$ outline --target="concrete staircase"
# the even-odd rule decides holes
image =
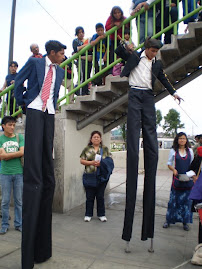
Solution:
[[[92,123],[100,125],[103,127],[103,132],[105,133],[109,131],[126,120],[127,112],[127,94],[129,86],[127,78],[114,77],[110,75],[106,78],[106,82],[105,86],[93,87],[90,92],[90,96],[81,96],[76,98],[75,104],[71,104],[67,106],[62,106],[62,113],[66,113],[67,118],[76,120],[77,124],[77,130],[80,130]],[[178,89],[190,81],[194,79],[202,73],[202,22],[189,23],[189,33],[172,37],[172,43],[163,46],[159,53],[158,57],[163,61],[165,71],[171,81],[174,85],[176,89]],[[165,91],[163,86],[157,80],[154,90],[156,102],[168,95],[167,91]]]

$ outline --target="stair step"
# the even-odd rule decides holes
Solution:
[[[86,118],[88,123],[91,116],[93,123],[101,125],[107,130],[126,120],[128,102],[125,98],[129,87],[128,78],[125,77],[121,78],[118,76],[107,75],[104,86],[96,86],[92,87],[88,96],[78,96],[76,99],[75,104],[71,104],[63,108],[69,117],[74,119],[79,123],[83,120],[82,124],[84,127]],[[174,85],[180,81],[179,87],[188,76],[190,82],[191,76],[195,77],[194,74],[202,64],[202,53],[200,53],[200,47],[202,44],[202,22],[200,23],[189,23],[189,33],[177,36],[172,35],[172,43],[164,45],[161,49],[157,57],[161,59],[164,65],[164,69],[168,70],[167,74],[169,79]],[[154,88],[154,93],[156,96],[155,102],[160,100],[165,97],[167,93],[161,83],[157,79]],[[190,57],[188,52],[192,52],[194,56],[199,55],[195,58]],[[117,107],[113,106],[112,101],[117,101]],[[182,60],[185,55],[186,59]],[[197,51],[193,52],[197,47]]]

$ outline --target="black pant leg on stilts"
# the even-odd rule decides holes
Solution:
[[[142,113],[142,127],[144,154],[144,160],[145,176],[144,181],[143,204],[143,214],[142,233],[141,240],[146,240],[149,238],[153,238],[154,234],[155,205],[155,190],[156,174],[158,159],[158,146],[156,128],[156,113],[154,103],[154,99],[153,94],[151,90],[146,90],[148,91],[144,91],[144,99]]]
[[[43,144],[43,153],[42,164],[43,186],[42,195],[41,199],[39,215],[38,219],[37,232],[35,240],[35,250],[34,257],[35,261],[39,262],[43,262],[52,256],[52,207],[55,185],[54,171],[53,160],[53,149],[54,127],[54,115],[49,114],[46,112],[44,113],[45,119],[44,125]]]
[[[43,138],[44,116],[43,112],[36,110],[31,109],[27,109],[26,117],[25,140],[25,148],[24,152],[25,160],[24,162],[23,193],[22,224],[22,269],[30,269],[34,267],[34,253],[35,239],[39,213],[40,208],[41,196],[43,187],[42,174],[42,158]]]
[[[127,167],[126,190],[126,202],[124,222],[122,237],[123,240],[130,241],[132,234],[132,230],[136,200],[138,173],[139,149],[139,142],[141,123],[142,95],[142,91],[130,89],[129,94],[128,105],[127,128]]]

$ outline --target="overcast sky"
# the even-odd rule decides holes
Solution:
[[[113,6],[118,5],[122,8],[126,17],[128,18],[131,0],[104,0],[100,1],[84,0],[71,1],[63,0],[17,0],[15,27],[14,52],[14,59],[19,63],[19,70],[24,64],[31,54],[29,47],[31,43],[38,43],[41,54],[45,53],[44,43],[48,40],[55,39],[67,45],[66,55],[70,56],[72,52],[72,41],[75,37],[75,28],[80,25],[84,27],[85,33],[85,37],[91,37],[95,32],[95,24],[99,22],[105,24],[108,17]],[[195,134],[202,133],[202,121],[200,117],[201,99],[202,75],[200,77],[179,90],[178,91],[179,95],[186,101],[181,105],[198,126],[197,128],[193,122],[189,119],[176,103],[170,96],[161,101],[156,104],[156,108],[162,111],[163,117],[167,114],[169,109],[173,108],[180,112],[181,120],[185,125],[184,131],[188,134]],[[0,0],[1,7],[0,12],[0,29],[1,39],[0,46],[1,50],[0,79],[0,87],[2,86],[7,73],[7,69],[9,42],[10,20],[12,4],[12,0]],[[184,26],[182,23],[179,31],[183,34]],[[134,42],[137,39],[133,37]],[[133,29],[136,28],[134,24]]]

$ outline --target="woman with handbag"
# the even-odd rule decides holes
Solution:
[[[96,197],[97,207],[97,215],[100,221],[105,222],[107,221],[105,214],[104,194],[106,186],[108,181],[101,182],[97,176],[97,172],[100,168],[101,159],[104,159],[111,156],[108,148],[102,144],[102,134],[98,131],[93,131],[90,136],[90,140],[87,147],[84,148],[80,156],[80,163],[85,165],[85,170],[83,176],[83,182],[86,193],[86,210],[84,220],[85,222],[89,222],[93,215],[94,202]]]
[[[193,151],[190,147],[188,139],[186,133],[181,132],[176,135],[174,140],[172,149],[170,150],[168,162],[168,167],[173,173],[173,178],[171,187],[170,198],[168,205],[166,217],[166,221],[163,226],[163,228],[168,228],[172,224],[179,222],[183,223],[183,228],[185,231],[189,231],[188,223],[192,223],[192,217],[191,206],[192,202],[188,199],[192,186],[193,188],[193,180],[187,177],[186,172],[189,171],[190,164],[194,157]]]

